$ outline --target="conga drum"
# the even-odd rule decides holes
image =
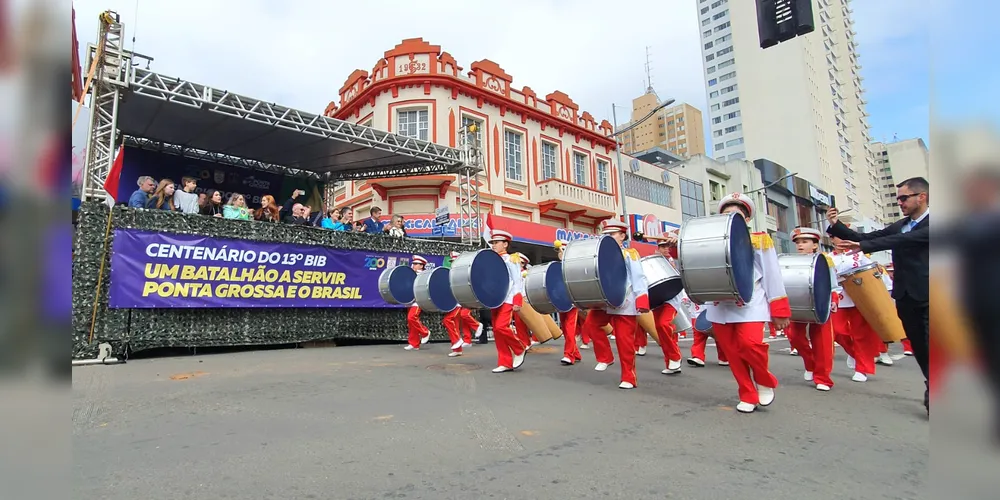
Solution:
[[[384,301],[390,304],[405,305],[412,303],[415,299],[414,294],[414,284],[417,274],[410,266],[398,266],[385,269],[380,275],[378,281],[378,286],[379,292]]]
[[[460,305],[469,309],[495,309],[504,303],[510,289],[511,283],[507,264],[500,255],[489,249],[482,249],[477,251],[463,253],[452,262],[449,277],[450,288],[455,298]]]
[[[714,338],[714,333],[712,323],[708,320],[707,315],[707,311],[702,311],[698,316],[695,321],[694,325],[694,329],[711,337]]]
[[[458,303],[451,290],[449,278],[449,269],[441,267],[435,267],[418,274],[414,282],[413,289],[416,304],[424,312],[440,312],[447,313],[458,307]]]
[[[832,283],[830,267],[826,257],[821,254],[780,254],[778,258],[782,278],[791,309],[791,321],[806,323],[824,324],[828,321],[831,313],[832,299]]]
[[[524,323],[528,328],[538,342],[544,344],[553,338],[550,330],[545,321],[545,317],[534,310],[530,304],[524,303],[517,313]]]
[[[905,332],[896,312],[895,304],[881,279],[881,274],[877,274],[877,263],[870,263],[840,275],[845,293],[851,298],[862,315],[885,343],[898,342],[905,337]]]
[[[597,238],[574,240],[565,247],[562,265],[562,276],[572,303],[580,309],[613,308],[621,307],[625,303],[627,290],[627,265],[620,245],[611,236],[603,235]]]
[[[562,278],[562,263],[558,261],[552,262],[533,267],[528,270],[524,282],[526,299],[539,314],[547,315],[555,313],[564,313],[569,311],[574,307],[565,284]]]
[[[651,309],[655,309],[675,298],[682,290],[683,286],[680,274],[668,260],[667,258],[659,254],[655,254],[639,259],[647,281],[648,297]]]
[[[652,313],[648,311],[637,316],[637,319],[640,329],[650,336],[659,344],[659,339],[655,324],[655,319]]]
[[[677,264],[684,290],[692,301],[699,304],[714,302],[739,301],[747,303],[751,300],[754,284],[754,251],[746,221],[740,213],[733,213],[688,219],[683,225],[679,235]]]

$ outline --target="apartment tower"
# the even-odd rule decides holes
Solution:
[[[705,142],[702,112],[689,104],[681,103],[661,109],[657,115],[646,120],[621,136],[623,152],[627,154],[633,154],[658,147],[684,157],[705,154]],[[628,123],[620,125],[618,129],[623,129],[646,116],[662,102],[650,87],[644,95],[633,99],[631,119]]]
[[[929,151],[924,141],[919,138],[890,142],[876,142],[871,145],[878,170],[879,186],[881,194],[880,199],[883,206],[883,220],[887,224],[900,218],[901,214],[896,198],[896,184],[910,178],[917,177],[929,178]]]

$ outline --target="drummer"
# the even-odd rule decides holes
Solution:
[[[707,311],[707,319],[711,321],[717,345],[723,349],[731,362],[730,368],[739,387],[739,402],[736,407],[737,411],[750,414],[759,406],[769,406],[774,400],[778,380],[769,370],[768,344],[763,341],[764,324],[771,320],[779,330],[787,327],[791,314],[790,307],[783,283],[773,241],[766,232],[751,233],[751,241],[755,250],[754,255],[755,282],[751,299],[748,304],[732,302],[715,302]],[[719,212],[723,214],[735,212],[741,213],[749,224],[756,212],[755,205],[750,198],[740,193],[732,193],[721,199],[718,205]],[[676,246],[677,240],[674,236],[672,243]]]
[[[430,335],[430,330],[420,321],[421,310],[418,305],[414,303],[409,309],[407,314],[408,336],[408,345],[404,348],[407,350],[419,350],[421,344],[425,344],[429,341]],[[423,272],[426,266],[427,262],[426,258],[418,255],[413,255],[411,259],[411,268],[418,274]]]
[[[692,321],[693,325],[693,342],[691,348],[691,356],[687,360],[688,365],[696,367],[704,367],[706,363],[706,350],[709,334],[698,329],[696,321]],[[700,305],[692,301],[687,297],[686,292],[682,291],[682,303],[687,307],[691,317],[696,318],[712,305],[709,304]],[[726,367],[731,366],[725,353],[720,345],[716,342],[717,361],[718,365]]]
[[[461,306],[458,306],[443,317],[442,322],[447,332],[452,343],[450,357],[454,357],[461,356],[464,348],[471,346],[471,341],[474,331],[477,338],[481,333],[483,325],[473,318],[470,310]],[[451,252],[450,258],[452,262],[460,256],[460,252]]]
[[[513,236],[509,232],[501,230],[493,230],[489,242],[493,251],[497,253],[502,257],[507,266],[510,283],[508,294],[503,304],[491,310],[492,325],[494,340],[498,354],[498,366],[493,369],[493,373],[501,373],[517,369],[523,364],[526,351],[526,346],[515,335],[511,329],[512,315],[520,310],[523,303],[523,283],[518,256],[506,253]]]
[[[831,378],[834,356],[832,318],[822,325],[799,322],[791,322],[785,330],[791,347],[797,350],[803,361],[805,369],[804,379],[815,384],[816,390],[829,391],[834,384]],[[810,227],[799,227],[792,232],[792,239],[799,254],[819,254],[820,231]],[[840,289],[832,259],[824,254],[823,258],[827,259],[829,264],[833,291],[832,298],[831,312],[836,313]]]
[[[674,329],[673,322],[679,310],[683,305],[681,300],[687,297],[682,291],[676,297],[653,310],[654,321],[657,335],[656,341],[660,345],[663,352],[666,367],[661,373],[671,375],[681,373],[682,362],[682,355],[678,343],[678,336]],[[670,259],[670,245],[665,241],[660,240],[658,244],[658,250],[661,255]],[[645,332],[640,332],[642,338],[645,338]]]
[[[573,307],[569,312],[559,312],[559,323],[563,331],[564,343],[564,355],[560,361],[564,365],[571,365],[583,360],[577,345],[576,337],[579,312],[577,308]],[[558,259],[562,262],[564,255],[564,250],[569,242],[565,240],[556,240],[553,245],[557,252]]]
[[[854,373],[852,380],[856,382],[866,382],[869,376],[875,374],[875,359],[879,357],[883,342],[858,309],[848,292],[845,290],[840,293],[838,310],[833,315],[833,328],[836,341],[848,355],[847,365]],[[846,253],[835,250],[832,257],[838,278],[841,283],[845,280],[844,275],[859,267],[871,265],[873,262],[868,255],[861,253]],[[831,242],[836,246],[843,240],[831,235]]]
[[[514,316],[515,334],[522,343],[530,349],[539,344],[527,325],[523,320],[520,315],[516,314]],[[522,281],[526,278],[527,272],[531,267],[529,258],[522,253],[511,254],[519,260],[520,270]]]

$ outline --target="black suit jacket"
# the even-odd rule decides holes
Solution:
[[[909,218],[902,219],[883,229],[865,233],[859,233],[849,228],[839,221],[827,229],[827,233],[845,240],[860,242],[862,252],[869,253],[885,250],[891,250],[894,270],[893,290],[892,295],[897,300],[905,296],[919,302],[928,302],[929,258],[929,241],[930,237],[929,222],[929,214],[910,231],[904,234],[901,229],[910,222]]]

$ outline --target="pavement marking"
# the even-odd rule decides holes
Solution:
[[[522,435],[523,436],[534,436],[538,434],[536,431],[527,430],[523,430],[518,433]]]
[[[200,377],[208,374],[207,372],[199,371],[195,371],[197,372],[183,373],[177,374],[170,376],[170,380],[185,380]]]
[[[378,416],[373,418],[372,420],[377,421],[383,422],[388,421],[394,418],[394,415],[381,415],[383,416]]]

